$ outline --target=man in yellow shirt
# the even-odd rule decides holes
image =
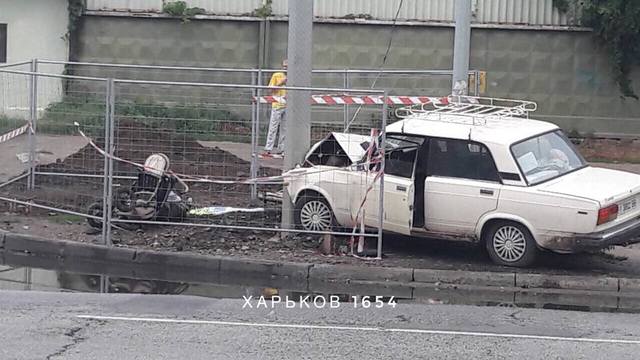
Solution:
[[[269,126],[265,148],[263,153],[258,157],[263,158],[282,158],[283,156],[286,130],[286,103],[284,100],[286,93],[286,89],[271,89],[271,95],[277,97],[279,101],[272,102],[272,107]],[[285,72],[287,68],[287,60],[285,59],[282,64],[283,72],[277,72],[272,75],[268,86],[272,87],[285,86],[287,78]],[[277,152],[273,150],[275,144],[276,136],[278,136]]]

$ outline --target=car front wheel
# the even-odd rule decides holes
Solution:
[[[502,265],[518,267],[525,267],[531,265],[537,257],[538,251],[535,241],[527,228],[518,223],[505,221],[494,223],[488,230],[485,239],[485,244],[488,252],[492,260],[496,263]]]
[[[334,216],[330,206],[325,199],[319,196],[311,195],[303,195],[296,201],[295,212],[295,217],[296,223],[300,229],[307,231],[331,231],[334,224]]]

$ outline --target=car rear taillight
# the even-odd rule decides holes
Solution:
[[[616,219],[618,214],[618,209],[619,209],[617,204],[616,204],[603,208],[601,208],[598,212],[598,218],[597,225],[600,225],[611,221]]]

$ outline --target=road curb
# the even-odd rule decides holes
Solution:
[[[414,269],[414,281],[422,283],[438,283],[460,285],[478,285],[500,287],[513,287],[515,284],[515,273],[479,272],[469,271],[449,270]]]
[[[342,265],[315,264],[309,271],[309,280],[332,281],[349,281],[353,280],[387,282],[413,282],[413,269],[405,268],[379,267],[369,267]]]
[[[610,277],[598,276],[564,276],[562,275],[548,276],[541,274],[529,274],[515,273],[515,286],[521,288],[534,288],[557,289],[589,290],[600,291],[619,291],[619,279]]]
[[[46,257],[51,257],[62,258],[63,254],[63,250],[67,241],[54,241],[42,238],[11,233],[4,234],[4,239],[2,245],[2,249],[7,252],[15,254],[19,254],[27,256],[32,255]]]
[[[6,261],[19,260],[32,266],[39,263],[60,267],[65,264],[78,264],[82,266],[98,263],[104,266],[104,270],[125,266],[133,266],[132,274],[139,276],[157,276],[168,281],[203,282],[243,285],[259,285],[270,284],[274,286],[291,287],[298,289],[353,290],[375,284],[392,292],[396,289],[417,289],[428,283],[437,286],[482,286],[490,288],[585,290],[612,293],[640,294],[640,278],[621,278],[602,276],[584,276],[537,274],[514,272],[486,272],[451,270],[321,264],[282,262],[256,259],[212,256],[186,253],[167,252],[121,247],[106,247],[102,245],[60,240],[54,240],[5,232],[0,232],[0,254]],[[174,270],[180,268],[180,273]]]

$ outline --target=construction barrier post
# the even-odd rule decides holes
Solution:
[[[113,141],[115,124],[114,114],[115,102],[114,79],[108,79],[106,82],[106,101],[105,120],[104,125],[105,129],[105,147],[103,193],[103,218],[102,235],[104,244],[108,246],[112,246],[111,239],[111,229],[112,201],[113,197],[112,193],[113,181],[113,160],[112,158],[114,151]]]
[[[388,107],[387,103],[388,97],[388,92],[386,89],[384,93],[382,109],[382,126],[379,145],[378,146],[380,157],[380,179],[379,202],[378,214],[379,216],[379,223],[377,247],[377,259],[382,259],[383,232],[384,216],[384,195],[385,187],[384,178],[386,158],[385,150],[387,118]]]
[[[32,59],[30,66],[30,70],[31,74],[30,79],[29,108],[30,109],[29,116],[29,126],[27,130],[29,147],[29,174],[27,189],[30,190],[35,190],[35,171],[37,158],[36,149],[37,145],[36,132],[37,110],[37,83],[38,79],[36,74],[38,70],[37,67],[37,59]]]
[[[345,132],[348,127],[349,119],[349,105],[345,103],[344,108],[344,126]],[[344,70],[343,81],[343,86],[345,89],[349,89],[349,74],[347,69]]]
[[[258,171],[257,170],[258,163],[257,158],[258,154],[257,145],[259,137],[259,133],[256,122],[257,118],[257,110],[260,102],[255,100],[255,97],[258,97],[258,91],[255,87],[252,91],[254,98],[251,102],[251,142],[252,152],[250,168],[250,175],[252,179],[257,178]],[[255,203],[257,199],[257,185],[252,183],[251,190],[251,202]],[[251,83],[256,86],[257,83],[257,74],[254,72],[251,73],[252,78]]]

